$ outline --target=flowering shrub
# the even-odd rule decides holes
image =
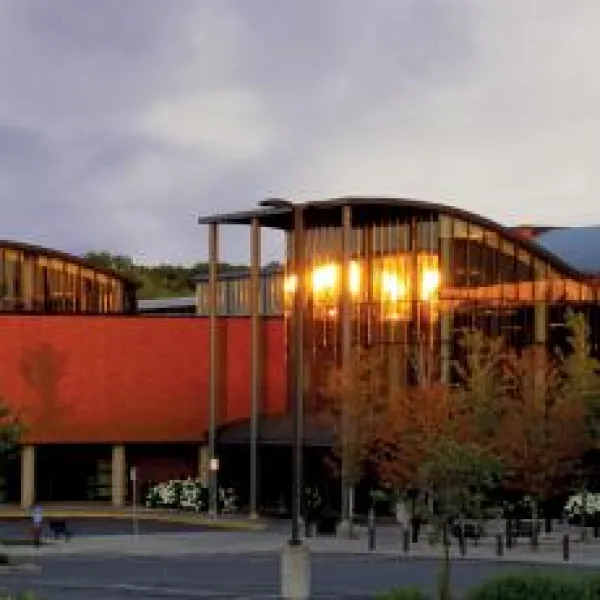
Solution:
[[[579,493],[574,495],[569,498],[564,508],[564,510],[567,516],[572,519],[579,519],[584,515],[589,518],[600,519],[600,494],[587,492],[588,493]]]
[[[151,487],[145,498],[145,505],[150,508],[163,508],[201,512],[206,512],[209,508],[209,487],[198,479],[189,478],[185,480],[171,480]],[[223,513],[234,513],[237,508],[237,497],[233,488],[218,488],[218,510]]]

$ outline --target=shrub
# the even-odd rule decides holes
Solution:
[[[150,487],[144,499],[145,506],[152,508],[163,508],[201,512],[208,511],[209,489],[206,484],[197,479],[189,478],[185,480],[170,480]],[[218,488],[218,509],[223,513],[234,513],[237,508],[237,497],[233,488]]]
[[[395,588],[387,592],[378,595],[376,600],[430,600],[430,597],[418,588],[410,587],[405,588]]]
[[[508,575],[493,578],[485,582],[468,594],[468,600],[582,600],[587,597],[586,590],[589,581],[582,577],[573,577],[547,573],[530,572],[528,573]]]

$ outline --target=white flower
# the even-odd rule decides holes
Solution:
[[[199,478],[193,479],[189,477],[185,480],[172,480],[155,485],[149,491],[145,499],[145,505],[150,506],[200,512],[208,510],[208,501],[209,489]],[[237,499],[234,488],[218,488],[217,497],[220,510],[224,513],[233,513],[237,508]]]
[[[570,497],[566,503],[564,509],[565,513],[572,517],[576,516],[580,516],[585,513],[586,516],[600,515],[600,493],[581,492]]]

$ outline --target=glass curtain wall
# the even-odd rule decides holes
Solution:
[[[121,280],[61,259],[0,247],[0,312],[79,313],[118,313],[129,312],[128,298],[132,293],[124,288],[128,285]]]
[[[418,382],[421,378],[435,376],[451,384],[453,377],[452,363],[458,356],[458,340],[463,329],[475,327],[490,335],[502,335],[511,346],[518,348],[534,343],[551,344],[564,322],[564,309],[569,306],[587,311],[597,321],[597,291],[589,284],[566,276],[511,238],[498,231],[448,215],[422,211],[370,223],[352,229],[351,258],[347,267],[347,284],[351,302],[351,345],[372,348],[381,353],[389,363],[390,383],[405,385]],[[306,389],[305,406],[306,411],[318,409],[322,400],[319,394],[331,365],[341,364],[342,228],[322,226],[309,228],[305,233],[303,274],[286,271],[283,286],[285,316],[290,316],[299,275],[303,275],[305,295],[303,338]],[[292,264],[293,233],[288,233],[288,265]],[[291,321],[288,317],[288,340]]]

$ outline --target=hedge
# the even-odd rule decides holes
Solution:
[[[467,600],[596,600],[600,598],[600,575],[565,575],[533,571],[533,572],[500,576],[488,580],[470,592],[467,596]]]

